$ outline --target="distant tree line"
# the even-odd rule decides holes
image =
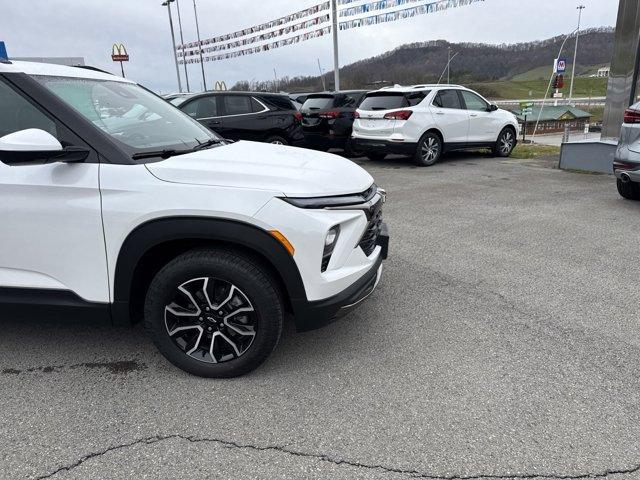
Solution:
[[[405,44],[381,55],[362,60],[341,68],[341,85],[342,89],[369,88],[378,88],[383,85],[402,84],[437,83],[447,62],[448,49],[458,54],[451,65],[451,79],[457,83],[484,82],[510,79],[514,76],[542,66],[551,65],[565,37],[558,36],[547,40],[513,44],[490,45],[475,43],[452,43],[442,40]],[[603,65],[609,63],[613,54],[614,32],[613,28],[595,28],[581,32],[578,63],[582,65]],[[284,77],[276,81],[240,81],[233,86],[231,90],[252,91],[319,91],[323,89],[323,79],[319,76],[297,76],[292,78]],[[575,37],[567,41],[563,54],[570,60],[575,46]],[[326,89],[333,89],[333,72],[329,72],[323,76]],[[482,92],[488,95],[492,92]]]

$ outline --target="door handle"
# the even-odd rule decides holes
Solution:
[[[212,121],[208,123],[211,125],[219,125],[222,123],[219,121]]]
[[[470,114],[470,117],[476,117],[479,115],[477,114]]]
[[[263,115],[262,116],[258,116],[255,118],[262,120],[267,118],[268,117]]]
[[[439,111],[437,111],[436,114],[439,115],[443,115],[446,113]]]

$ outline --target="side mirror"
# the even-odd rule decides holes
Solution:
[[[0,161],[10,166],[29,165],[39,165],[57,162],[81,162],[85,160],[90,153],[87,149],[75,147],[68,147],[64,148],[58,140],[46,131],[38,129],[27,129],[12,133],[0,138]]]
[[[493,112],[498,110],[500,108],[497,105],[493,104],[492,104],[488,107],[487,111],[489,112]]]

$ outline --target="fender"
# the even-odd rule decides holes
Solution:
[[[135,270],[140,261],[149,250],[166,242],[179,241],[216,241],[239,246],[257,253],[261,257],[279,274],[292,305],[304,304],[307,299],[301,276],[295,261],[278,241],[267,232],[253,225],[243,222],[223,219],[196,217],[171,217],[148,221],[131,232],[121,246],[117,261],[114,279],[114,299],[112,307],[112,316],[115,324],[130,324],[130,305],[132,300],[130,296]]]

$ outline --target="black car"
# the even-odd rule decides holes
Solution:
[[[343,149],[348,156],[354,156],[359,154],[353,147],[351,143],[352,130],[356,109],[368,91],[354,90],[352,91],[328,92],[312,94],[308,96],[300,111],[302,115],[302,127],[307,145],[312,148],[325,151],[334,148]]]
[[[301,127],[301,115],[288,97],[284,95],[260,92],[228,92],[208,92],[183,98],[176,98],[170,102],[222,137],[231,140],[246,140],[286,145],[304,146],[304,138]]]

